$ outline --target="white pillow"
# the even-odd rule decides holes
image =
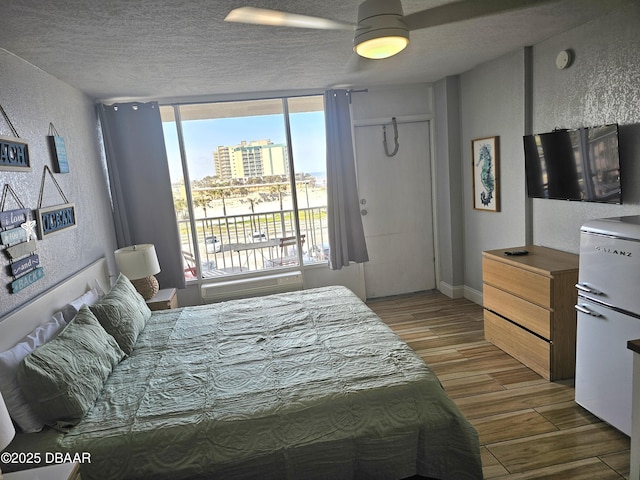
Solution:
[[[32,410],[22,392],[17,379],[17,370],[23,359],[37,347],[46,343],[57,335],[57,334],[66,324],[63,318],[62,312],[57,312],[44,324],[38,327],[9,350],[0,353],[0,391],[13,421],[25,432],[30,433],[40,431],[45,425]]]
[[[95,286],[79,297],[71,301],[62,308],[62,312],[65,322],[68,323],[74,318],[82,306],[87,305],[93,305],[99,301],[104,295],[104,292],[96,281]]]

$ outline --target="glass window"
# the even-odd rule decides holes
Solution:
[[[326,180],[323,96],[310,96],[294,98],[163,106],[161,110],[175,206],[182,243],[186,278],[213,278],[283,268],[328,261],[328,247],[326,213]]]

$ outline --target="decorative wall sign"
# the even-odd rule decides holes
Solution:
[[[2,244],[6,246],[5,251],[10,260],[9,271],[14,280],[10,284],[11,293],[16,293],[44,277],[44,271],[40,264],[39,256],[35,254],[36,244],[36,221],[31,219],[31,209],[26,209],[11,187],[5,183],[0,201],[0,229],[0,237]],[[4,211],[8,194],[12,195],[15,201],[21,208],[16,210]]]
[[[40,208],[37,210],[39,233],[40,239],[44,239],[45,236],[65,230],[76,227],[76,222],[75,205],[71,203],[60,205],[54,207]]]
[[[496,212],[500,211],[499,196],[499,171],[498,167],[499,151],[499,137],[496,136],[472,140],[472,164],[473,208],[477,210],[491,211]]]
[[[11,130],[15,138],[5,137],[0,136],[0,170],[23,171],[27,172],[31,170],[31,166],[27,142],[20,139],[16,130],[0,104],[0,112]]]
[[[14,138],[0,137],[0,170],[21,171],[25,171],[27,172],[31,170],[31,166],[27,142]]]
[[[31,270],[39,266],[39,257],[36,253],[29,256],[14,262],[11,265],[11,272],[14,277],[18,277]]]
[[[50,122],[48,139],[53,158],[54,170],[58,173],[69,173],[69,168],[64,138],[60,136],[52,123]]]
[[[11,284],[12,293],[16,293],[28,286],[29,286],[36,282],[44,277],[44,271],[42,267],[37,267],[37,268],[22,276],[13,281]]]
[[[39,238],[42,240],[45,236],[70,229],[75,228],[76,224],[76,213],[74,203],[69,203],[61,188],[53,176],[49,167],[45,165],[42,178],[37,214],[37,221],[39,229]],[[44,208],[42,208],[42,203],[44,188],[44,184],[47,174],[51,177],[61,197],[65,203],[60,205]]]
[[[0,227],[5,228],[9,228],[20,225],[25,222],[28,218],[30,214],[30,210],[23,208],[21,209],[5,211],[0,211]]]
[[[27,233],[25,229],[19,228],[13,228],[5,231],[0,231],[0,240],[3,245],[11,245],[16,243],[25,242],[27,241]]]
[[[20,243],[7,247],[6,251],[12,260],[16,260],[35,251],[36,245],[36,240],[31,240],[29,241]]]

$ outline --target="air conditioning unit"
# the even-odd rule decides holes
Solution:
[[[301,270],[272,275],[205,284],[201,286],[201,294],[202,298],[206,303],[210,303],[233,299],[253,297],[296,290],[301,290],[303,287],[303,278]]]

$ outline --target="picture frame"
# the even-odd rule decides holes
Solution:
[[[499,136],[491,136],[472,140],[472,181],[473,209],[478,210],[496,212],[500,212],[499,177]]]

